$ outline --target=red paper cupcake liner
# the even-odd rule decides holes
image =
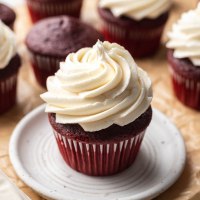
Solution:
[[[59,2],[59,0],[56,3],[39,1],[35,0],[27,0],[27,2],[28,10],[29,10],[32,21],[35,22],[41,19],[46,18],[51,16],[64,15],[68,15],[79,18],[78,17],[80,16],[80,13],[82,5],[82,0],[64,1]]]
[[[60,134],[54,130],[54,134],[61,154],[64,159],[69,166],[77,171],[81,172],[88,175],[97,176],[102,176],[111,175],[122,171],[130,166],[134,161],[137,155],[141,145],[145,132],[144,131],[137,135],[129,139],[122,141],[117,142],[119,143],[105,143],[101,144],[91,143],[86,143],[79,141],[74,140],[70,138],[70,139]]]
[[[193,80],[178,74],[171,66],[169,67],[172,78],[172,81],[174,92],[178,99],[184,104],[188,106],[197,110],[200,110],[200,80]]]
[[[35,75],[36,79],[41,86],[45,88],[46,88],[46,81],[48,77],[54,75],[55,72],[59,69],[59,65],[61,61],[64,61],[64,59],[62,60],[61,58],[51,57],[41,55],[29,52],[29,53],[31,60],[32,67]]]
[[[16,99],[16,93],[17,77],[17,73],[15,73],[8,77],[3,79],[0,79],[0,114],[1,114],[5,112],[11,108],[11,107],[15,105]]]
[[[156,28],[148,29],[141,29],[137,28],[129,29],[128,30],[123,27],[121,27],[117,25],[103,21],[102,29],[105,39],[111,42],[115,42],[122,45],[123,46],[131,53],[133,57],[137,58],[149,56],[155,53],[159,47],[162,34],[164,27],[164,25],[160,26]]]

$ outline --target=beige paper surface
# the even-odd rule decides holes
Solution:
[[[200,200],[200,111],[199,113],[187,108],[177,101],[177,100],[173,95],[166,59],[166,51],[164,45],[161,46],[157,54],[151,58],[140,60],[136,60],[137,63],[148,72],[153,82],[154,97],[153,102],[153,106],[166,114],[176,125],[180,130],[185,140],[187,151],[187,161],[185,169],[182,175],[176,183],[167,191],[155,199],[158,200]],[[41,200],[42,198],[26,185],[17,177],[9,160],[8,149],[9,139],[15,126],[23,116],[40,104],[43,103],[39,96],[39,94],[45,91],[35,81],[28,59],[26,49],[23,43],[26,34],[31,26],[30,20],[25,6],[22,6],[16,9],[18,16],[16,26],[17,37],[19,44],[19,51],[22,56],[23,61],[23,65],[20,71],[18,89],[18,103],[13,109],[0,117],[0,167],[17,185],[21,189],[33,200]],[[163,39],[163,44],[166,40],[166,32],[171,28],[171,24],[180,16],[180,13],[194,7],[197,3],[197,0],[175,0],[172,9],[171,15],[167,25]],[[85,0],[83,11],[83,20],[99,28],[100,24],[96,10],[96,0]],[[85,11],[89,10],[90,15]]]

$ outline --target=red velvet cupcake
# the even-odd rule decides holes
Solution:
[[[35,22],[41,19],[53,16],[63,15],[67,15],[78,18],[80,15],[82,5],[82,1],[84,0],[26,0],[27,4],[30,14],[32,21]]]
[[[112,175],[120,172],[132,165],[138,154],[145,132],[151,121],[152,115],[152,110],[150,104],[152,99],[151,82],[147,74],[137,66],[128,51],[116,43],[102,42],[98,41],[92,48],[85,48],[81,49],[75,53],[69,54],[64,62],[60,64],[60,68],[54,76],[48,78],[47,85],[48,92],[41,95],[42,99],[47,102],[46,112],[48,112],[49,120],[51,125],[61,154],[63,158],[69,166],[78,171],[88,175],[99,176]]]
[[[31,61],[36,78],[38,82],[41,86],[46,87],[46,81],[47,77],[52,75],[58,70],[60,62],[65,60],[66,56],[70,53],[74,52],[81,48],[85,47],[89,47],[93,46],[98,39],[103,39],[103,36],[93,28],[81,22],[77,19],[64,16],[57,16],[59,17],[54,17],[42,20],[36,24],[29,33],[26,38],[26,44],[28,49],[30,53]]]
[[[20,58],[17,54],[16,51],[16,46],[14,34],[9,28],[0,21],[0,114],[4,113],[5,112],[11,108],[15,104],[16,100],[16,92],[17,78],[18,70],[21,64]]]
[[[14,21],[15,23],[16,16],[15,12],[9,7],[1,3],[0,4],[0,20],[2,20],[2,22],[8,26],[12,29],[13,29]]]
[[[174,92],[178,99],[184,104],[188,106],[197,110],[200,110],[200,34],[199,30],[200,26],[200,3],[198,8],[183,14],[182,15],[178,22],[173,25],[173,29],[169,34],[169,41],[166,46],[169,48],[167,57],[168,59],[170,71],[172,76],[172,80]]]
[[[197,110],[200,110],[200,66],[198,67],[193,64],[188,58],[183,59],[179,59],[175,58],[173,54],[174,50],[169,50],[167,56],[170,68],[170,70],[172,77],[172,81],[174,92],[178,99],[186,105]]]
[[[169,15],[170,4],[171,4],[169,0],[162,0],[152,1],[148,0],[139,2],[133,0],[130,6],[130,1],[123,0],[119,1],[100,0],[98,10],[103,23],[102,24],[102,31],[104,35],[106,40],[119,43],[129,50],[133,57],[137,57],[139,58],[149,56],[153,54],[158,50],[163,30]]]

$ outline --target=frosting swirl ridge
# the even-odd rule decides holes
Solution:
[[[129,52],[119,45],[115,43],[103,42],[98,41],[92,48],[84,48],[75,53],[69,54],[64,62],[60,63],[60,68],[55,75],[48,78],[47,81],[47,86],[48,92],[41,95],[42,99],[47,102],[46,112],[56,113],[56,122],[64,124],[67,123],[78,123],[86,131],[92,132],[107,128],[113,124],[117,124],[123,126],[133,121],[146,111],[150,105],[152,97],[151,82],[147,74],[142,69],[138,68]]]
[[[199,3],[197,8],[195,9],[182,14],[179,20],[173,25],[172,30],[168,35],[169,39],[170,40],[166,43],[167,48],[174,49],[174,57],[179,59],[184,58],[189,58],[194,65],[196,66],[200,66],[200,3]]]
[[[126,16],[136,20],[140,20],[146,18],[154,19],[158,17],[162,14],[168,11],[171,5],[171,0],[100,0],[99,5],[99,6],[103,8],[107,8],[111,10],[112,14],[116,17],[123,16],[121,15]]]
[[[10,61],[12,57],[16,54],[16,45],[15,36],[13,32],[5,25],[4,25],[2,21],[0,19],[0,69],[2,69],[6,67]]]

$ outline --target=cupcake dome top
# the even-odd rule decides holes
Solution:
[[[0,69],[2,69],[6,67],[10,61],[12,57],[16,54],[16,39],[14,34],[0,19]]]
[[[128,124],[136,119],[149,108],[152,97],[151,81],[146,73],[137,66],[129,52],[119,45],[115,43],[103,42],[98,41],[92,48],[84,48],[74,53],[69,54],[64,62],[60,63],[60,68],[55,75],[48,78],[47,81],[47,86],[48,92],[41,95],[42,99],[47,102],[46,112],[56,113],[56,122],[63,124],[69,123],[74,124],[78,123],[85,131],[96,131],[107,128],[113,124],[123,126]]]
[[[199,3],[197,8],[195,9],[182,14],[179,20],[173,25],[172,30],[168,35],[169,39],[168,43],[166,44],[167,48],[175,50],[174,51],[173,56],[178,59],[187,58],[192,62],[194,66],[200,66],[200,3]]]
[[[171,0],[100,0],[99,5],[102,8],[106,8],[110,9],[112,13],[115,17],[126,16],[135,20],[141,20],[145,18],[155,19],[164,13],[168,11],[171,5]]]
[[[0,4],[0,20],[1,20],[7,25],[9,25],[13,23],[16,17],[16,15],[14,11],[12,9],[5,5],[1,3]]]
[[[52,56],[61,58],[66,57],[69,53],[74,52],[80,49],[80,48],[93,46],[96,43],[97,39],[103,39],[103,37],[100,33],[90,26],[82,22],[77,19],[66,16],[56,16],[58,17],[53,17],[42,20],[35,24],[35,25],[29,33],[26,38],[26,43],[28,47],[32,52],[49,56]]]

